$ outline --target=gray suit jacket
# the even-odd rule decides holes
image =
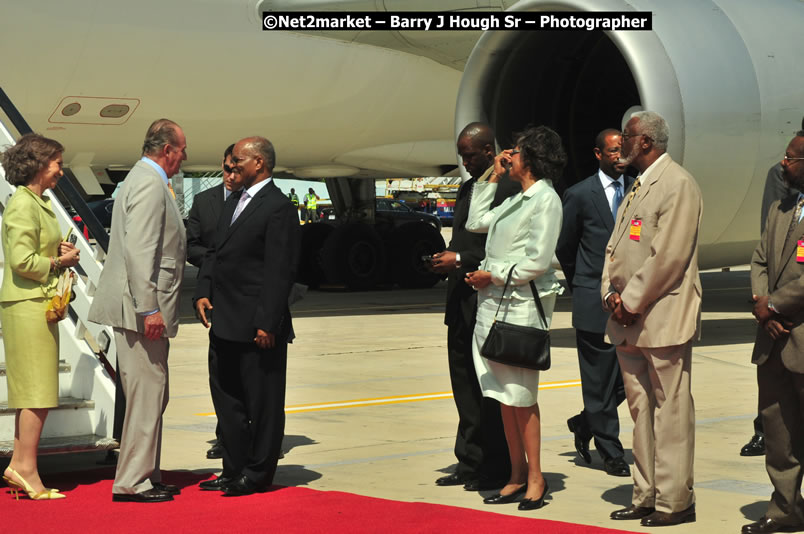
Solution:
[[[159,309],[166,324],[165,337],[174,337],[178,331],[179,309],[179,293],[186,257],[186,238],[182,218],[174,199],[158,172],[145,162],[139,160],[126,177],[114,203],[109,250],[89,314],[89,321],[144,333],[144,319],[140,313]]]
[[[687,342],[700,333],[701,299],[702,292],[698,270],[697,246],[703,206],[700,190],[693,177],[666,154],[650,168],[630,206],[626,209],[628,192],[618,211],[616,225],[607,245],[602,275],[601,298],[611,291],[619,292],[627,310],[641,315],[634,324],[626,328],[609,318],[605,334],[612,344],[618,345],[624,343],[645,348],[676,346]],[[632,221],[641,221],[641,233],[638,241],[630,238]]]
[[[769,296],[771,303],[781,315],[793,323],[789,335],[776,341],[785,367],[791,371],[804,374],[804,281],[804,261],[797,261],[797,242],[804,239],[804,222],[797,223],[789,239],[785,240],[790,226],[798,193],[771,204],[765,230],[760,242],[753,255],[751,265],[751,282],[753,294],[760,296]],[[751,360],[759,366],[766,361],[774,345],[774,341],[764,329],[759,327]]]

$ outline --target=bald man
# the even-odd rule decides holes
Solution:
[[[463,164],[471,178],[462,184],[457,194],[453,223],[452,238],[447,250],[434,255],[432,267],[435,271],[448,274],[448,281],[445,323],[448,327],[448,360],[453,393],[459,419],[454,451],[458,462],[455,472],[437,479],[436,484],[440,486],[463,485],[465,490],[474,491],[501,488],[509,478],[510,462],[502,425],[499,403],[493,399],[483,397],[476,374],[472,354],[472,335],[474,327],[478,294],[464,281],[466,273],[476,270],[485,254],[486,234],[472,233],[465,229],[472,189],[478,180],[487,178],[493,169],[493,161],[496,153],[494,134],[488,124],[470,123],[458,136],[457,149]],[[506,197],[518,192],[520,186],[506,177],[499,186],[494,205],[501,203]]]

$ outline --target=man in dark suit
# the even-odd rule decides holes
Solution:
[[[760,225],[761,233],[764,233],[767,220],[771,205],[775,202],[783,199],[791,195],[797,195],[800,191],[789,184],[784,178],[782,165],[781,162],[774,164],[768,171],[762,201]],[[740,456],[756,456],[765,454],[765,438],[760,414],[753,420],[754,434],[750,440],[741,449]],[[801,127],[804,131],[804,118],[802,118]]]
[[[451,242],[446,250],[433,256],[432,269],[448,275],[448,281],[445,323],[448,327],[448,360],[453,394],[459,418],[455,449],[458,465],[455,472],[437,479],[436,484],[440,486],[463,485],[465,490],[476,491],[502,487],[509,478],[510,462],[502,424],[499,404],[496,400],[483,397],[476,374],[472,354],[472,338],[476,316],[477,294],[464,280],[467,273],[476,270],[485,255],[486,234],[472,233],[465,229],[472,189],[478,178],[486,177],[491,173],[496,152],[493,132],[489,126],[481,123],[471,123],[463,129],[458,138],[457,147],[465,168],[472,178],[461,185],[456,199]],[[519,191],[521,186],[506,177],[500,184],[493,206],[498,205],[507,197]]]
[[[204,326],[211,326],[209,355],[213,403],[220,422],[223,447],[223,473],[216,479],[200,483],[203,490],[223,490],[229,496],[246,495],[265,490],[271,485],[279,458],[284,430],[284,408],[287,356],[287,343],[294,339],[288,300],[295,277],[299,253],[299,227],[293,204],[281,193],[271,179],[276,157],[273,146],[265,137],[251,137],[239,141],[233,150],[232,159],[234,173],[242,177],[244,188],[239,200],[227,202],[220,217],[213,252],[203,264],[195,296],[196,311]],[[215,319],[210,321],[206,315],[215,307]]]
[[[222,165],[223,181],[220,185],[208,189],[195,196],[186,223],[187,244],[188,250],[187,261],[199,269],[199,273],[205,257],[212,252],[214,237],[219,217],[225,202],[233,192],[239,192],[242,187],[242,177],[233,173],[231,155],[235,144],[231,144],[225,151]],[[220,441],[220,429],[219,424],[216,428],[216,439],[213,445],[206,453],[208,459],[222,459],[223,450]]]
[[[804,194],[796,193],[771,205],[765,230],[751,261],[751,283],[756,303],[753,312],[759,324],[752,359],[757,366],[760,413],[765,434],[766,468],[774,488],[766,513],[760,520],[743,526],[742,532],[748,534],[804,530],[804,500],[801,493],[804,458],[804,333],[804,225],[802,221]],[[799,191],[804,190],[804,130],[800,130],[789,144],[781,164],[785,180]]]
[[[615,476],[630,476],[630,470],[623,457],[624,453],[619,437],[619,422],[617,407],[626,398],[615,348],[604,340],[606,324],[609,314],[601,307],[589,305],[599,296],[606,244],[613,230],[616,213],[624,194],[633,182],[633,178],[624,175],[625,165],[620,162],[621,132],[608,128],[597,135],[594,153],[599,163],[599,172],[566,190],[563,200],[564,210],[562,229],[556,250],[556,254],[573,295],[572,320],[576,333],[576,340],[582,384],[583,411],[567,421],[570,431],[574,433],[576,449],[587,464],[591,463],[589,440],[594,437],[595,447],[603,460],[606,473]]]

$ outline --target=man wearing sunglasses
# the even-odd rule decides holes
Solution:
[[[231,156],[234,148],[234,143],[225,149],[222,165],[223,179],[221,184],[195,195],[188,217],[186,227],[188,254],[187,261],[199,269],[199,273],[205,258],[212,250],[214,233],[225,202],[233,195],[238,199],[243,185],[243,178],[233,172]],[[216,428],[216,438],[215,442],[205,455],[210,459],[222,459],[222,447],[220,443],[220,429],[219,424]]]

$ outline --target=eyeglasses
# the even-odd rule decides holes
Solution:
[[[224,164],[223,167],[223,171],[228,174],[230,174],[234,171],[233,167],[231,167],[227,165]]]
[[[804,160],[804,157],[790,157],[786,155],[782,158],[784,162],[790,163],[794,161],[803,160]]]

